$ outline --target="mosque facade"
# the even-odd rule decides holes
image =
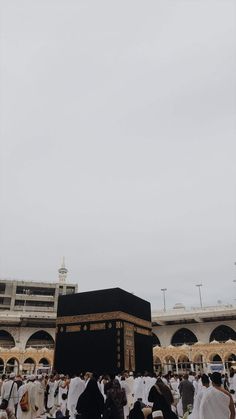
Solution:
[[[236,307],[232,305],[222,305],[187,309],[182,304],[177,304],[172,310],[162,311],[157,311],[152,313],[152,320],[154,345],[153,352],[155,369],[165,373],[170,370],[177,373],[187,370],[191,370],[197,372],[210,372],[216,370],[224,372],[228,371],[230,367],[236,367]]]
[[[67,270],[64,260],[59,270],[59,277],[57,282],[39,282],[12,280],[0,280],[0,374],[4,372],[9,373],[14,371],[15,373],[50,372],[53,364],[54,352],[56,318],[58,299],[59,295],[73,294],[77,292],[77,284],[66,283]],[[230,367],[236,367],[236,307],[232,305],[220,305],[212,307],[205,307],[188,309],[181,305],[176,305],[172,310],[152,311],[153,352],[154,366],[157,371],[166,372],[170,370],[177,373],[189,370],[199,372],[215,370],[228,371]]]
[[[58,272],[59,276],[58,282],[41,282],[10,280],[0,280],[0,374],[13,372],[17,373],[50,372],[53,364],[55,335],[55,327],[58,299],[59,295],[73,294],[77,292],[77,284],[66,283],[67,270],[64,260]]]

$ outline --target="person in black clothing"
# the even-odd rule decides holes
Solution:
[[[181,381],[179,385],[179,389],[180,395],[182,399],[183,413],[187,412],[188,408],[188,405],[193,405],[194,397],[194,392],[195,390],[193,384],[187,379],[189,378],[188,374],[185,374],[182,381]]]
[[[144,415],[142,411],[142,406],[140,402],[141,401],[136,401],[134,404],[134,406],[132,410],[131,410],[129,415],[129,419],[144,419]]]
[[[153,407],[152,410],[153,412],[159,410],[161,410],[163,414],[163,418],[166,419],[176,419],[177,415],[172,411],[171,406],[173,399],[171,392],[168,386],[165,385],[160,378],[159,378],[156,383],[150,390],[148,398],[148,401],[153,403]]]
[[[100,419],[104,409],[104,399],[98,387],[96,380],[92,378],[89,381],[84,391],[80,396],[77,403],[76,409],[79,415],[78,414],[79,419]]]
[[[107,392],[107,398],[105,403],[105,407],[104,414],[103,418],[108,419],[106,418],[113,419],[124,419],[124,407],[127,403],[126,394],[125,395],[125,390],[121,388],[119,381],[116,379],[112,381],[112,386]]]

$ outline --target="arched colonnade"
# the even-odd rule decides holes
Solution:
[[[44,330],[39,330],[32,333],[28,332],[25,336],[23,348],[22,345],[18,345],[13,333],[4,329],[0,329],[0,374],[13,372],[17,374],[19,373],[24,374],[30,374],[44,372],[50,372],[53,364],[54,340],[51,334]]]
[[[178,373],[182,373],[186,371],[195,371],[196,373],[209,372],[210,366],[218,364],[216,365],[222,366],[222,371],[228,371],[231,366],[236,366],[236,342],[230,339],[229,341],[222,343],[214,341],[208,344],[196,343],[192,345],[184,344],[180,346],[176,346],[170,345],[167,347],[154,346],[153,350],[154,366],[157,371],[161,371],[164,373],[171,371]]]

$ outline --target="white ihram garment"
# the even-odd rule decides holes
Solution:
[[[138,400],[138,399],[142,399],[143,401],[144,392],[144,388],[143,377],[136,377],[134,381],[134,402]]]
[[[201,402],[203,397],[205,393],[208,389],[208,388],[203,386],[198,392],[196,398],[194,400],[193,410],[191,414],[190,416],[189,414],[189,419],[197,419],[201,418],[199,416]]]
[[[35,381],[36,395],[37,399],[38,413],[37,411],[38,415],[39,415],[43,414],[45,411],[44,399],[45,391],[45,387],[43,382],[38,380]]]
[[[26,390],[26,384],[24,384],[20,386],[18,390],[18,402],[17,406],[16,415],[17,419],[22,419],[22,411],[20,405],[20,403],[19,403],[22,397]]]
[[[67,407],[70,413],[71,419],[73,419],[75,416],[77,402],[79,397],[83,392],[85,389],[85,382],[81,379],[78,377],[74,377],[76,378],[72,378],[69,385],[68,397],[67,402]]]
[[[14,381],[10,379],[3,382],[1,390],[1,398],[4,399],[8,400],[8,405],[9,409],[13,410],[14,413],[15,405],[17,404],[18,400],[17,390],[17,385]],[[12,388],[12,392],[11,390]],[[10,394],[11,392],[11,396]],[[10,395],[10,399],[9,397]]]
[[[147,406],[149,404],[148,400],[148,396],[151,389],[155,384],[156,382],[156,378],[151,377],[147,376],[148,377],[144,377],[143,382],[143,404],[144,402]]]
[[[133,376],[129,376],[126,380],[126,382],[129,388],[129,393],[127,399],[127,403],[129,407],[130,411],[133,406],[134,400],[133,401],[134,396],[133,398],[134,390],[134,378]]]
[[[55,382],[53,381],[49,381],[48,384],[48,390],[47,407],[48,409],[52,409],[54,406],[54,397],[56,386]]]
[[[24,393],[28,390],[28,397],[29,409],[27,412],[23,412],[20,407],[19,403],[18,402],[18,407],[20,414],[20,419],[33,419],[37,416],[37,412],[36,408],[38,400],[37,401],[36,388],[36,387],[35,383],[31,382],[31,381],[21,387],[23,387],[23,389],[20,388],[21,392],[19,390],[19,401]]]
[[[205,392],[202,399],[200,406],[199,419],[230,419],[230,412],[229,408],[230,402],[230,397],[226,394],[219,390],[214,387],[210,387]]]

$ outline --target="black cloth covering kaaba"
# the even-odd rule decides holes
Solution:
[[[153,367],[152,348],[151,311],[150,303],[138,297],[119,288],[108,289],[74,294],[59,297],[57,318],[56,341],[54,364],[55,370],[61,373],[72,375],[79,372],[92,371],[99,374],[112,373],[112,374],[126,370],[139,372],[152,371]]]

